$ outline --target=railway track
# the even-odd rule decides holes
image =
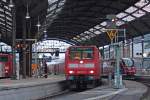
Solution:
[[[148,88],[148,90],[146,94],[144,94],[143,98],[140,99],[143,100],[150,100],[150,78],[145,77],[147,78],[141,77],[143,78],[137,78],[136,81],[141,83],[147,86]]]
[[[66,90],[60,92],[55,94],[44,97],[37,99],[39,100],[66,100],[62,98],[64,98],[70,95],[72,95],[82,92],[96,88],[101,85],[103,84],[104,86],[105,82],[102,82],[102,84],[100,84],[97,86],[91,88],[90,86],[90,88],[82,89],[75,89],[77,88],[70,89],[66,87]],[[62,99],[60,99],[60,98],[61,98]]]

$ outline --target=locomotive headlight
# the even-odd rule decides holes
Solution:
[[[6,73],[8,73],[7,69],[5,72]]]
[[[83,61],[81,59],[80,64],[83,64]]]
[[[69,71],[69,74],[73,74],[75,72],[73,71]]]
[[[95,72],[92,70],[89,72],[92,74]]]

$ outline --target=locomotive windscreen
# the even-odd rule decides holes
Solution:
[[[93,59],[93,52],[94,48],[90,47],[85,47],[87,48],[83,47],[85,48],[81,47],[71,47],[70,50],[70,55],[71,59],[81,59],[79,60],[84,59]]]
[[[1,56],[0,58],[0,62],[7,62],[8,61],[8,57],[6,56]]]
[[[124,58],[122,59],[125,65],[129,67],[132,67],[134,65],[134,61],[132,59],[128,58]]]

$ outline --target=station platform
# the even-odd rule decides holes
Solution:
[[[43,84],[50,83],[54,83],[64,81],[65,79],[64,74],[63,76],[59,75],[52,75],[48,76],[48,78],[42,78],[44,77],[40,78],[29,78],[17,80],[9,79],[0,79],[0,90],[10,89],[15,88],[19,88],[26,87],[30,86]]]
[[[0,100],[44,100],[46,99],[42,99],[44,96],[45,98],[49,96],[54,95],[66,89],[65,85],[66,85],[65,81],[65,77],[62,75],[51,75],[47,78],[30,78],[17,80],[5,79],[1,79],[0,82]],[[92,89],[82,92],[77,93],[70,95],[65,96],[60,98],[59,95],[57,98],[57,96],[53,99],[52,100],[70,100],[70,98],[72,98],[71,100],[141,100],[148,90],[148,87],[140,83],[134,81],[124,80],[124,87],[121,89],[116,89],[111,86],[110,85],[106,79],[104,79],[102,85],[96,88]],[[51,100],[52,99],[49,99],[47,100]]]
[[[140,99],[144,97],[143,96],[148,92],[148,87],[147,87],[144,85],[140,83],[134,81],[124,80],[124,86],[126,86],[121,89],[117,89],[113,88],[113,86],[108,85],[108,81],[103,81],[103,85],[93,89],[81,92],[74,94],[61,97],[56,97],[51,100],[70,100],[71,97],[71,100],[142,100]],[[52,99],[47,99],[50,100]]]
[[[40,98],[41,98],[58,93],[58,92],[62,91],[64,91],[62,90],[66,88],[62,86],[65,86],[65,77],[60,75],[51,75],[49,76],[47,77],[49,78],[29,78],[17,80],[5,79],[1,79],[0,82],[0,100],[36,100]]]

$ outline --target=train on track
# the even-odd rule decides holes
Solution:
[[[82,87],[86,88],[88,84],[91,84],[98,85],[101,79],[101,60],[101,56],[97,47],[95,46],[72,46],[68,48],[65,55],[65,71],[66,79],[69,83],[70,88],[71,87],[81,88]]]
[[[105,76],[108,77],[108,76],[111,72],[112,77],[114,75],[116,60],[114,59],[103,60],[100,53],[98,48],[95,46],[70,46],[65,53],[65,60],[61,61],[58,60],[60,59],[56,59],[56,61],[52,60],[51,63],[48,64],[48,73],[53,74],[65,74],[66,80],[67,80],[69,84],[68,86],[78,88],[85,87],[85,88],[90,85],[96,86],[97,85],[100,83],[101,83],[101,78]],[[127,77],[134,77],[136,73],[136,68],[134,62],[134,60],[130,58],[121,58],[120,61],[120,72],[123,76]]]
[[[98,48],[95,46],[72,46],[68,48],[65,54],[65,71],[66,79],[69,83],[71,85],[76,86],[76,88],[85,87],[89,84],[96,85],[97,85],[100,83],[102,75],[103,77],[104,75],[104,74],[108,76],[111,72],[113,76],[114,75],[115,65],[115,60],[111,61],[110,60],[110,65],[107,65],[107,67],[104,67],[103,64],[104,63],[99,52]],[[128,77],[126,76],[133,77],[134,77],[136,73],[136,68],[134,65],[134,61],[130,58],[121,58],[120,61],[120,72],[123,76]]]
[[[11,77],[13,73],[13,68],[12,65],[13,67],[12,62],[12,55],[11,54],[1,53],[0,54],[0,78],[4,78]]]

